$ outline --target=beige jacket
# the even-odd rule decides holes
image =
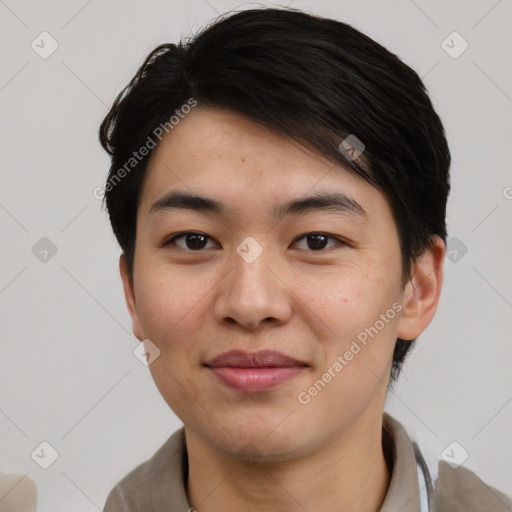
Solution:
[[[186,512],[191,508],[187,497],[184,478],[187,465],[187,458],[183,427],[172,435],[151,458],[137,467],[127,475],[113,488],[108,497],[103,512]],[[471,471],[461,466],[455,469],[443,461],[439,461],[437,480],[430,506],[430,512],[512,512],[512,500],[500,492],[484,483]],[[390,485],[380,512],[420,512],[420,491],[414,447],[403,426],[389,415],[384,413],[384,428],[393,443],[393,467]]]

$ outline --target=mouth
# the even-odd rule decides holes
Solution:
[[[220,382],[232,389],[244,392],[258,392],[270,390],[288,381],[306,369],[309,365],[278,352],[272,351],[261,351],[253,353],[248,353],[241,351],[231,351],[219,355],[207,362],[205,366]]]

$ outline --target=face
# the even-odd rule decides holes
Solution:
[[[382,193],[352,173],[232,112],[200,107],[188,115],[158,144],[148,168],[138,212],[133,287],[124,268],[123,281],[136,336],[157,346],[160,352],[149,369],[164,399],[190,432],[224,453],[235,455],[248,443],[271,461],[296,457],[318,450],[382,413],[394,345],[401,328],[402,304],[400,244],[389,202]],[[171,192],[191,194],[216,201],[218,208],[202,208],[168,199]],[[281,205],[324,194],[338,194],[339,206],[321,207],[321,200],[279,210]],[[213,359],[231,351],[242,351],[238,356],[214,364]],[[253,359],[247,356],[262,351],[279,352],[283,357],[261,354]]]

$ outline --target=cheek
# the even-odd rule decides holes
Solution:
[[[368,270],[360,266],[352,268],[342,268],[337,271],[331,270],[322,276],[317,275],[313,278],[303,279],[299,288],[301,295],[302,302],[330,328],[331,335],[345,340],[349,337],[357,335],[360,330],[371,325],[395,302],[397,295],[397,280],[393,274],[385,275],[381,272]]]
[[[141,273],[141,285],[137,291],[138,310],[144,337],[148,338],[156,344],[160,351],[159,357],[151,364],[149,368],[156,386],[173,411],[181,417],[186,417],[191,404],[200,399],[201,394],[196,381],[196,368],[198,364],[197,345],[197,331],[200,320],[203,316],[201,308],[204,304],[204,297],[210,287],[201,286],[201,280],[195,280],[175,272],[158,272],[154,270],[145,275]]]
[[[150,271],[146,273],[140,273],[140,284],[136,292],[137,308],[144,336],[156,340],[157,345],[161,346],[161,350],[167,350],[172,344],[172,340],[179,338],[182,346],[187,346],[182,343],[189,339],[186,332],[197,328],[197,317],[204,302],[205,296],[210,288],[205,280],[199,280],[179,273],[175,270],[169,271]]]
[[[314,322],[319,326],[327,324],[328,330],[317,331],[318,338],[323,340],[323,354],[315,375],[316,379],[330,369],[337,375],[331,388],[331,392],[345,396],[349,402],[353,392],[356,396],[364,394],[363,388],[368,385],[368,390],[379,388],[380,379],[386,381],[396,339],[398,315],[393,305],[397,303],[399,277],[391,266],[383,272],[384,266],[374,264],[374,268],[358,266],[331,274],[330,278],[311,280],[303,283],[308,295],[304,299],[317,318]],[[343,369],[337,373],[333,368],[340,355],[342,359]],[[328,399],[329,393],[324,393],[324,399]]]

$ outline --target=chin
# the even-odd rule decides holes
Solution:
[[[220,450],[236,458],[271,462],[291,459],[300,456],[300,454],[311,441],[304,426],[288,423],[293,413],[283,422],[287,415],[279,414],[274,415],[268,414],[263,418],[259,415],[234,415],[228,418],[217,417],[220,424],[218,428],[212,429],[211,422],[201,427],[202,437]]]

